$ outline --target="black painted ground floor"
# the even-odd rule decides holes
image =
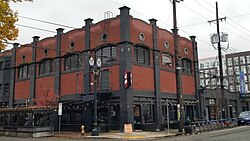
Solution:
[[[134,130],[148,130],[153,131],[159,128],[160,123],[160,129],[167,128],[168,119],[170,124],[170,128],[178,128],[178,119],[177,100],[174,94],[161,94],[158,101],[161,105],[157,106],[157,101],[153,93],[141,92],[137,94],[135,93],[129,96],[127,105],[122,102],[121,97],[117,94],[98,94],[97,121],[102,133],[111,130],[123,130],[124,119],[131,119],[126,123],[132,124]],[[57,107],[42,107],[38,108],[34,107],[21,107],[19,108],[2,108],[0,111],[0,125],[6,127],[17,127],[24,126],[22,127],[33,126],[52,126],[55,130],[59,130],[59,119]],[[84,125],[86,131],[90,131],[93,127],[93,113],[94,108],[93,95],[85,95],[65,97],[61,98],[59,102],[62,102],[61,131],[80,131],[81,125]],[[191,121],[195,121],[200,119],[198,110],[201,103],[203,109],[201,114],[204,114],[204,119],[211,120],[215,119],[215,106],[216,94],[206,92],[206,95],[202,101],[197,100],[194,96],[184,96],[183,102],[184,116],[183,115],[184,121],[190,120]],[[236,118],[241,111],[245,111],[250,109],[250,103],[247,99],[241,100],[235,96],[231,97],[227,95],[226,99],[227,99],[225,111],[226,118]],[[156,117],[160,115],[160,119]]]
[[[170,123],[170,128],[178,128],[178,119],[177,100],[173,93],[160,98],[160,106],[155,105],[157,102],[154,96],[149,94],[135,95],[131,96],[127,105],[124,105],[121,101],[119,96],[115,95],[104,95],[98,96],[97,121],[101,131],[105,132],[111,130],[123,130],[123,125],[121,123],[124,118],[131,119],[128,123],[132,125],[134,130],[148,130],[153,131],[159,128],[157,124],[160,124],[160,129],[167,128],[167,124],[168,118]],[[86,131],[91,131],[93,123],[94,103],[91,99],[89,101],[75,102],[67,102],[63,103],[63,107],[61,119],[61,130],[79,131],[81,126],[84,125]],[[197,113],[198,108],[198,104],[197,100],[193,97],[189,97],[186,99],[184,99],[184,120],[196,120],[199,118]],[[125,118],[123,113],[132,113],[127,115]],[[160,116],[160,121],[157,121],[157,116],[161,115]],[[55,125],[58,126],[58,124]]]

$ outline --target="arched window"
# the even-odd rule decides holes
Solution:
[[[192,73],[192,64],[190,60],[185,58],[184,58],[180,61],[182,61],[182,71],[186,73]]]
[[[134,49],[134,61],[142,64],[146,64],[149,65],[150,63],[150,50],[144,47],[140,46],[135,46]]]
[[[97,50],[96,54],[98,58],[101,58],[102,63],[105,64],[111,63],[117,60],[117,50],[116,46],[110,45],[103,47],[98,50]]]
[[[66,56],[64,60],[64,70],[67,70],[76,69],[80,67],[81,67],[82,63],[81,59],[79,54],[71,54],[67,56]]]
[[[162,53],[162,65],[165,66],[170,67],[171,69],[172,65],[173,62],[172,61],[172,56],[168,54],[164,53],[163,55]]]
[[[39,62],[39,75],[48,74],[55,72],[54,71],[54,60],[50,59],[44,59],[46,60],[41,60],[43,61]]]
[[[27,78],[30,76],[29,71],[29,65],[27,64],[23,65],[18,67],[18,79]]]

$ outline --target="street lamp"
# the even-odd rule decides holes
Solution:
[[[97,126],[97,79],[100,73],[101,61],[101,60],[99,57],[96,61],[91,57],[90,56],[89,63],[89,64],[91,67],[92,72],[94,76],[94,124],[93,122],[94,127],[91,133],[92,136],[99,136],[99,130]]]

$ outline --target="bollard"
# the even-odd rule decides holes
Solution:
[[[82,125],[80,129],[82,137],[85,133],[84,128],[84,125]]]

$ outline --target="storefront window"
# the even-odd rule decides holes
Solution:
[[[143,108],[143,118],[145,123],[153,123],[154,121],[154,105],[144,105]]]

